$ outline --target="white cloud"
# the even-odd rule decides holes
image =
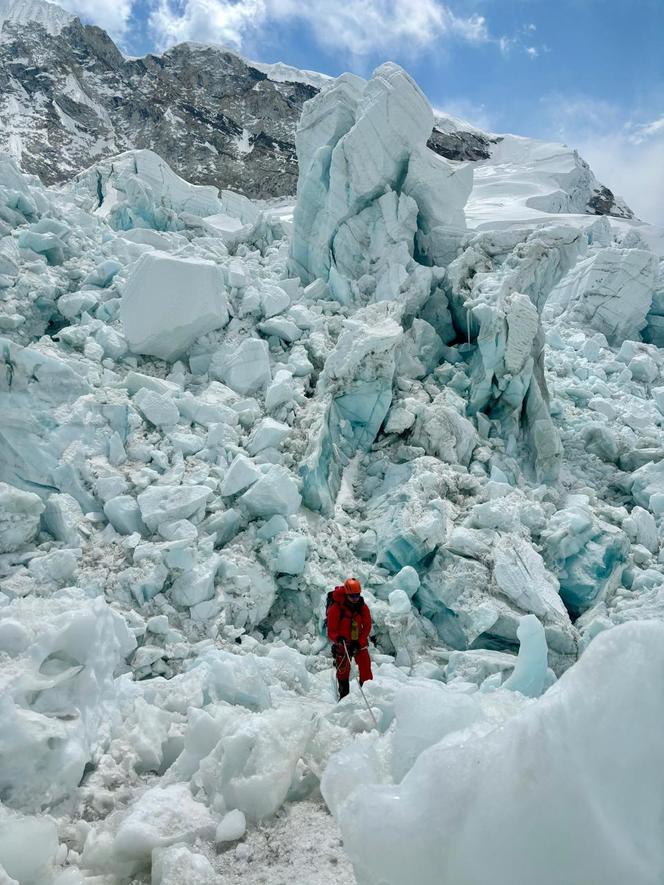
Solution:
[[[226,2],[226,0],[190,0],[174,4],[168,0],[159,0],[149,18],[150,27],[161,48],[185,41],[219,43],[240,50],[247,31],[260,27],[267,20],[267,5],[265,0],[241,0],[241,2]]]
[[[664,137],[636,144],[620,136],[601,135],[578,143],[574,145],[591,166],[597,178],[615,193],[623,198],[638,217],[645,221],[664,226],[664,179],[662,158],[664,154]]]
[[[597,178],[617,195],[622,197],[640,219],[664,226],[664,116],[644,123],[625,118],[622,108],[609,102],[580,97],[549,96],[543,103],[550,119],[553,137],[576,149],[590,165]]]
[[[317,44],[345,56],[360,57],[406,47],[414,51],[441,39],[458,40],[477,45],[490,40],[485,19],[481,16],[459,17],[438,0],[312,0],[305,3],[300,0],[158,0],[150,17],[150,28],[161,48],[187,40],[218,42],[240,49],[243,44],[273,23],[300,22],[310,29]]]
[[[526,54],[532,59],[536,59],[539,55],[539,51],[536,47],[532,46],[526,48]]]
[[[75,15],[79,16],[84,22],[93,23],[106,30],[114,39],[121,39],[125,35],[135,0],[57,0],[59,5]]]
[[[639,144],[655,136],[664,135],[664,116],[649,123],[635,126],[630,139],[634,144]],[[663,170],[664,168],[664,158],[663,160]]]

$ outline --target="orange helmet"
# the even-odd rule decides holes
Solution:
[[[347,595],[357,595],[361,594],[361,584],[357,579],[353,578],[349,578],[345,581],[344,588]]]

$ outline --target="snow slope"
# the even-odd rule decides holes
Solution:
[[[435,116],[407,72],[388,62],[368,81],[345,74],[307,104],[297,135],[298,193],[294,209],[186,182],[153,150],[124,151],[50,189],[5,158],[0,172],[0,879],[43,885],[105,885],[297,881],[400,885],[410,879],[455,885],[485,882],[655,885],[662,877],[661,699],[664,596],[664,278],[654,230],[632,220],[585,213],[595,180],[574,154],[518,139],[457,136],[444,150],[491,154],[483,159],[452,160],[427,147]],[[320,631],[326,592],[350,574],[360,579],[374,618],[373,682],[337,704],[328,644]],[[501,186],[482,190],[490,168]]]

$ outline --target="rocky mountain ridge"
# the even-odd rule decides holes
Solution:
[[[24,171],[38,175],[46,185],[63,182],[100,160],[128,149],[152,149],[189,182],[233,189],[257,199],[294,195],[298,176],[294,134],[305,102],[317,93],[327,78],[314,72],[300,71],[283,64],[269,65],[249,62],[230,50],[206,44],[182,43],[159,55],[149,54],[142,58],[126,58],[103,29],[86,25],[53,4],[37,0],[2,0],[0,7],[0,149],[18,162]],[[428,146],[448,160],[477,162],[489,160],[500,138],[447,116],[437,118]],[[598,183],[582,159],[569,150],[573,169],[583,180],[583,194],[566,210],[632,218],[632,212],[605,187]]]

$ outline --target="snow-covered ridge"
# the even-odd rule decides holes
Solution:
[[[6,21],[20,25],[27,25],[32,22],[36,22],[44,28],[49,35],[58,35],[62,30],[76,18],[58,5],[40,0],[0,0],[0,33]]]
[[[283,62],[271,63],[266,63],[251,61],[250,64],[267,75],[269,79],[275,82],[294,82],[303,83],[311,86],[318,90],[325,88],[330,84],[333,78],[327,75],[313,71],[296,68]]]

